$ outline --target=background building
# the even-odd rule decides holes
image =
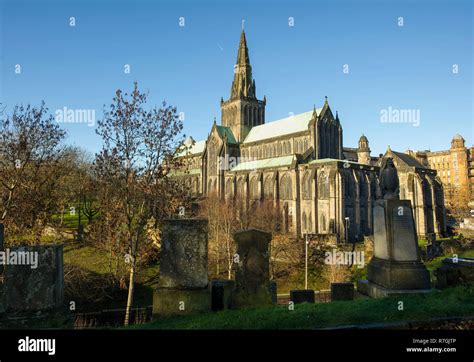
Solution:
[[[450,150],[417,152],[417,154],[429,168],[436,170],[444,186],[444,191],[446,199],[452,198],[453,194],[458,191],[464,189],[469,190],[471,200],[474,196],[474,147],[468,148],[465,145],[465,140],[461,135],[457,134],[452,138]]]
[[[188,172],[181,175],[194,193],[204,195],[214,193],[228,200],[239,199],[251,207],[258,207],[262,201],[271,201],[281,211],[283,218],[283,228],[296,237],[301,237],[306,233],[332,234],[341,241],[359,241],[365,236],[373,234],[372,208],[380,193],[378,178],[380,158],[371,156],[368,138],[362,135],[357,148],[344,148],[342,126],[337,112],[333,113],[326,98],[322,106],[303,113],[267,123],[265,119],[266,98],[258,100],[244,31],[242,30],[229,100],[221,100],[221,126],[215,120],[207,139],[199,141],[189,140],[189,148],[180,154],[187,159]],[[422,238],[432,235],[440,236],[445,233],[444,201],[441,181],[437,178],[435,170],[428,169],[426,163],[421,163],[413,156],[393,151],[389,148],[383,157],[392,157],[400,178],[400,197],[412,201],[418,236]]]

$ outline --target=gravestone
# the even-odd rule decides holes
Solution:
[[[352,300],[354,299],[354,284],[352,283],[331,283],[331,301]]]
[[[235,266],[236,270],[235,277],[235,290],[232,297],[232,304],[233,308],[272,305],[273,300],[271,291],[272,287],[269,270],[269,247],[271,239],[271,234],[255,229],[246,230],[238,232],[233,236],[237,246],[237,255],[238,261]]]
[[[205,288],[208,284],[208,274],[207,270],[208,256],[208,224],[207,220],[197,219],[175,219],[171,220],[166,220],[162,227],[159,283],[161,287],[168,288]]]
[[[169,219],[164,221],[162,226],[160,260],[160,272],[158,286],[154,291],[153,298],[153,316],[181,314],[188,314],[207,311],[211,311],[211,291],[208,284],[208,275],[207,271],[208,259],[208,221],[201,219]]]
[[[358,282],[358,291],[373,297],[382,297],[407,293],[424,293],[430,291],[430,276],[428,271],[421,261],[418,246],[410,200],[400,200],[398,193],[398,177],[392,159],[384,159],[380,173],[380,179],[382,195],[382,199],[377,200],[373,211],[374,233],[374,256],[368,265],[367,280]]]
[[[457,285],[464,283],[470,283],[474,282],[474,258],[445,258],[442,262],[442,266],[436,269],[435,273],[436,277],[436,288],[441,289]]]
[[[4,269],[4,283],[3,287],[4,299],[4,304],[6,312],[16,312],[39,311],[56,309],[63,306],[64,298],[63,245],[49,245],[47,246],[19,246],[6,249],[4,255],[11,262],[16,258],[17,264],[7,264]]]
[[[294,304],[309,303],[315,303],[315,295],[314,290],[310,289],[306,289],[308,290],[291,290],[290,293],[290,301],[294,303]]]

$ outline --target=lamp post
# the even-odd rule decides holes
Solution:
[[[305,290],[309,289],[308,288],[308,234],[306,234],[305,237]]]

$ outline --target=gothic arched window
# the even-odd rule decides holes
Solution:
[[[318,198],[321,199],[325,199],[329,198],[329,178],[323,171],[318,178]]]
[[[272,198],[273,196],[273,191],[274,187],[273,186],[273,181],[271,176],[270,175],[266,177],[264,183],[264,194],[265,198]]]
[[[258,179],[255,175],[251,180],[250,185],[250,195],[251,199],[257,200],[255,199],[260,199],[258,183],[259,183]]]
[[[280,198],[285,200],[289,200],[292,199],[292,184],[291,177],[287,174],[286,174],[281,178],[280,185]]]
[[[311,193],[312,195],[311,188],[311,172],[309,171],[304,174],[303,181],[302,189],[303,191],[303,199],[311,199]]]
[[[229,179],[227,179],[226,183],[226,187],[225,191],[226,195],[231,196],[232,196],[232,181],[229,177]]]
[[[246,196],[245,193],[245,177],[244,179],[243,177],[239,179],[237,185],[237,194],[238,198],[243,198]]]

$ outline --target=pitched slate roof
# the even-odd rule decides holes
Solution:
[[[254,160],[242,162],[230,170],[232,171],[230,172],[241,171],[254,170],[258,169],[269,168],[281,167],[290,166],[297,157],[294,155],[288,155],[290,156],[285,156],[273,158],[264,159],[260,160]]]
[[[249,143],[271,138],[287,135],[308,130],[308,125],[312,117],[313,110],[307,112],[295,115],[261,125],[253,127],[245,139],[243,143]],[[321,113],[322,108],[316,109],[317,115]]]
[[[406,166],[413,167],[422,168],[426,168],[425,166],[421,164],[418,160],[411,156],[407,154],[401,152],[397,152],[392,150],[388,150],[390,151],[387,151],[386,156],[390,156],[389,155],[390,152],[401,160]]]
[[[216,127],[221,137],[227,136],[227,142],[230,144],[237,144],[237,143],[233,134],[230,128],[228,127],[216,125]]]

